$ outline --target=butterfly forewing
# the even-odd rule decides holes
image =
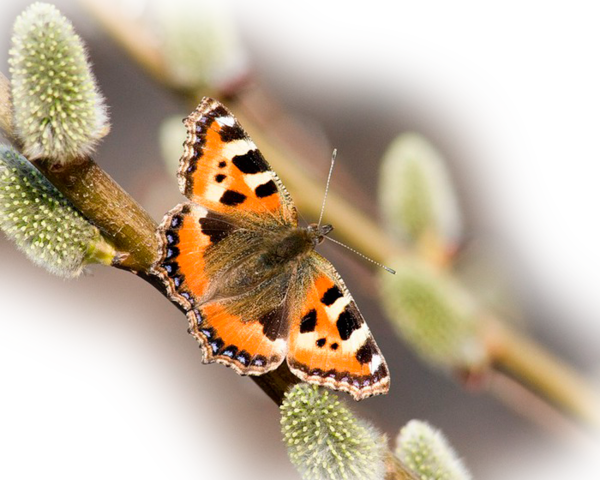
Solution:
[[[221,103],[209,98],[204,98],[200,105],[184,122],[187,129],[187,136],[184,145],[184,153],[180,161],[179,179],[181,192],[192,200],[214,211],[236,216],[260,216],[264,223],[276,222],[293,225],[297,225],[297,213],[289,194],[251,139],[232,114]]]

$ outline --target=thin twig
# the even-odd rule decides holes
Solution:
[[[583,444],[590,442],[591,437],[586,434],[574,420],[565,416],[559,411],[526,388],[520,383],[505,373],[498,371],[491,371],[487,380],[486,390],[493,393],[495,397],[525,418],[538,424],[540,428],[544,429],[558,438],[576,439]]]
[[[600,429],[600,398],[596,392],[587,386],[586,382],[573,372],[569,367],[558,361],[550,354],[530,339],[510,328],[503,323],[496,321],[490,325],[488,332],[488,347],[497,370],[505,371],[535,392],[543,393],[544,398],[560,408],[569,412],[582,421]]]

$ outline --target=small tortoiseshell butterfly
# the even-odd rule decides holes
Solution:
[[[205,97],[196,110],[185,121],[187,136],[178,174],[180,190],[191,201],[177,206],[166,215],[159,229],[160,258],[153,270],[166,285],[170,298],[186,309],[191,334],[199,341],[204,353],[204,363],[218,362],[231,367],[240,374],[260,375],[277,368],[285,359],[291,371],[304,381],[347,392],[357,400],[389,391],[389,373],[384,359],[346,286],[330,262],[316,252],[315,248],[332,229],[330,225],[299,227],[296,209],[288,192],[242,127],[230,112],[216,100]]]

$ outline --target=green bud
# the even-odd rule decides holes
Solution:
[[[417,420],[411,420],[401,430],[397,438],[397,445],[395,453],[402,463],[408,468],[421,480],[470,480],[471,476],[441,432],[433,428],[425,422]]]
[[[429,247],[441,248],[447,251],[454,251],[462,233],[461,217],[452,185],[444,162],[440,155],[426,139],[415,133],[408,133],[399,136],[391,143],[383,158],[380,173],[379,198],[384,222],[393,233],[408,244]]]
[[[182,0],[174,2],[157,2],[156,18],[158,25],[158,30],[170,81],[179,88],[205,93],[213,91],[226,91],[242,81],[248,70],[246,53],[242,46],[231,14],[223,3],[197,0]]]
[[[105,241],[97,228],[91,225],[45,177],[30,163],[22,156],[9,147],[2,145],[0,149],[0,227],[31,260],[54,274],[65,277],[74,277],[80,274],[86,264],[95,263],[110,264],[115,255],[115,249]]]
[[[46,158],[58,164],[65,164],[79,157],[91,154],[96,144],[108,131],[109,125],[104,101],[98,90],[88,62],[82,41],[74,31],[72,24],[52,5],[41,3],[33,3],[15,21],[9,60],[12,77],[12,90],[16,133],[24,147],[24,154],[31,160]]]
[[[389,266],[396,270],[396,275],[390,275],[386,272],[380,276],[382,302],[388,317],[398,333],[427,361],[445,369],[465,369],[472,372],[477,371],[487,364],[486,346],[483,340],[478,307],[460,286],[446,273],[434,270],[423,262],[409,261],[404,258],[389,262]]]
[[[280,408],[282,417],[281,421],[282,431],[290,459],[305,480],[337,479],[352,480],[370,480],[383,479],[385,474],[385,457],[387,449],[384,436],[366,422],[360,420],[329,391],[305,384],[298,384],[288,392]]]

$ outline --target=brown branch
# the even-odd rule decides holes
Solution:
[[[541,428],[557,438],[562,438],[578,440],[582,444],[591,440],[590,436],[580,428],[579,424],[571,418],[567,417],[553,406],[542,399],[508,374],[497,370],[492,370],[486,378],[486,390],[493,394],[497,399],[528,420],[535,423]]]
[[[496,321],[490,323],[487,333],[488,348],[496,368],[507,373],[529,387],[531,391],[542,395],[549,402],[564,410],[569,412],[581,421],[600,429],[600,395],[592,388],[570,368],[561,362],[530,339],[508,327],[506,324]]]
[[[153,78],[158,79],[164,78],[166,70],[163,58],[159,51],[155,48],[155,39],[146,28],[130,19],[118,14],[115,10],[119,6],[108,2],[97,1],[91,0],[81,0],[81,2],[90,12],[93,16],[119,44],[143,69],[151,74]]]
[[[113,266],[136,274],[151,284],[168,298],[167,291],[160,280],[149,273],[152,266],[158,258],[158,244],[156,234],[157,225],[144,209],[89,157],[85,157],[63,167],[44,161],[35,162],[36,166],[48,179],[88,220],[99,228],[121,254],[117,258],[118,263]],[[300,380],[290,372],[285,363],[276,370],[261,376],[251,378],[276,404],[280,405],[287,390]],[[12,104],[10,96],[10,85],[8,79],[0,71],[0,128],[18,147],[19,141],[13,137],[12,122]],[[174,303],[184,314],[185,312],[179,305]]]

